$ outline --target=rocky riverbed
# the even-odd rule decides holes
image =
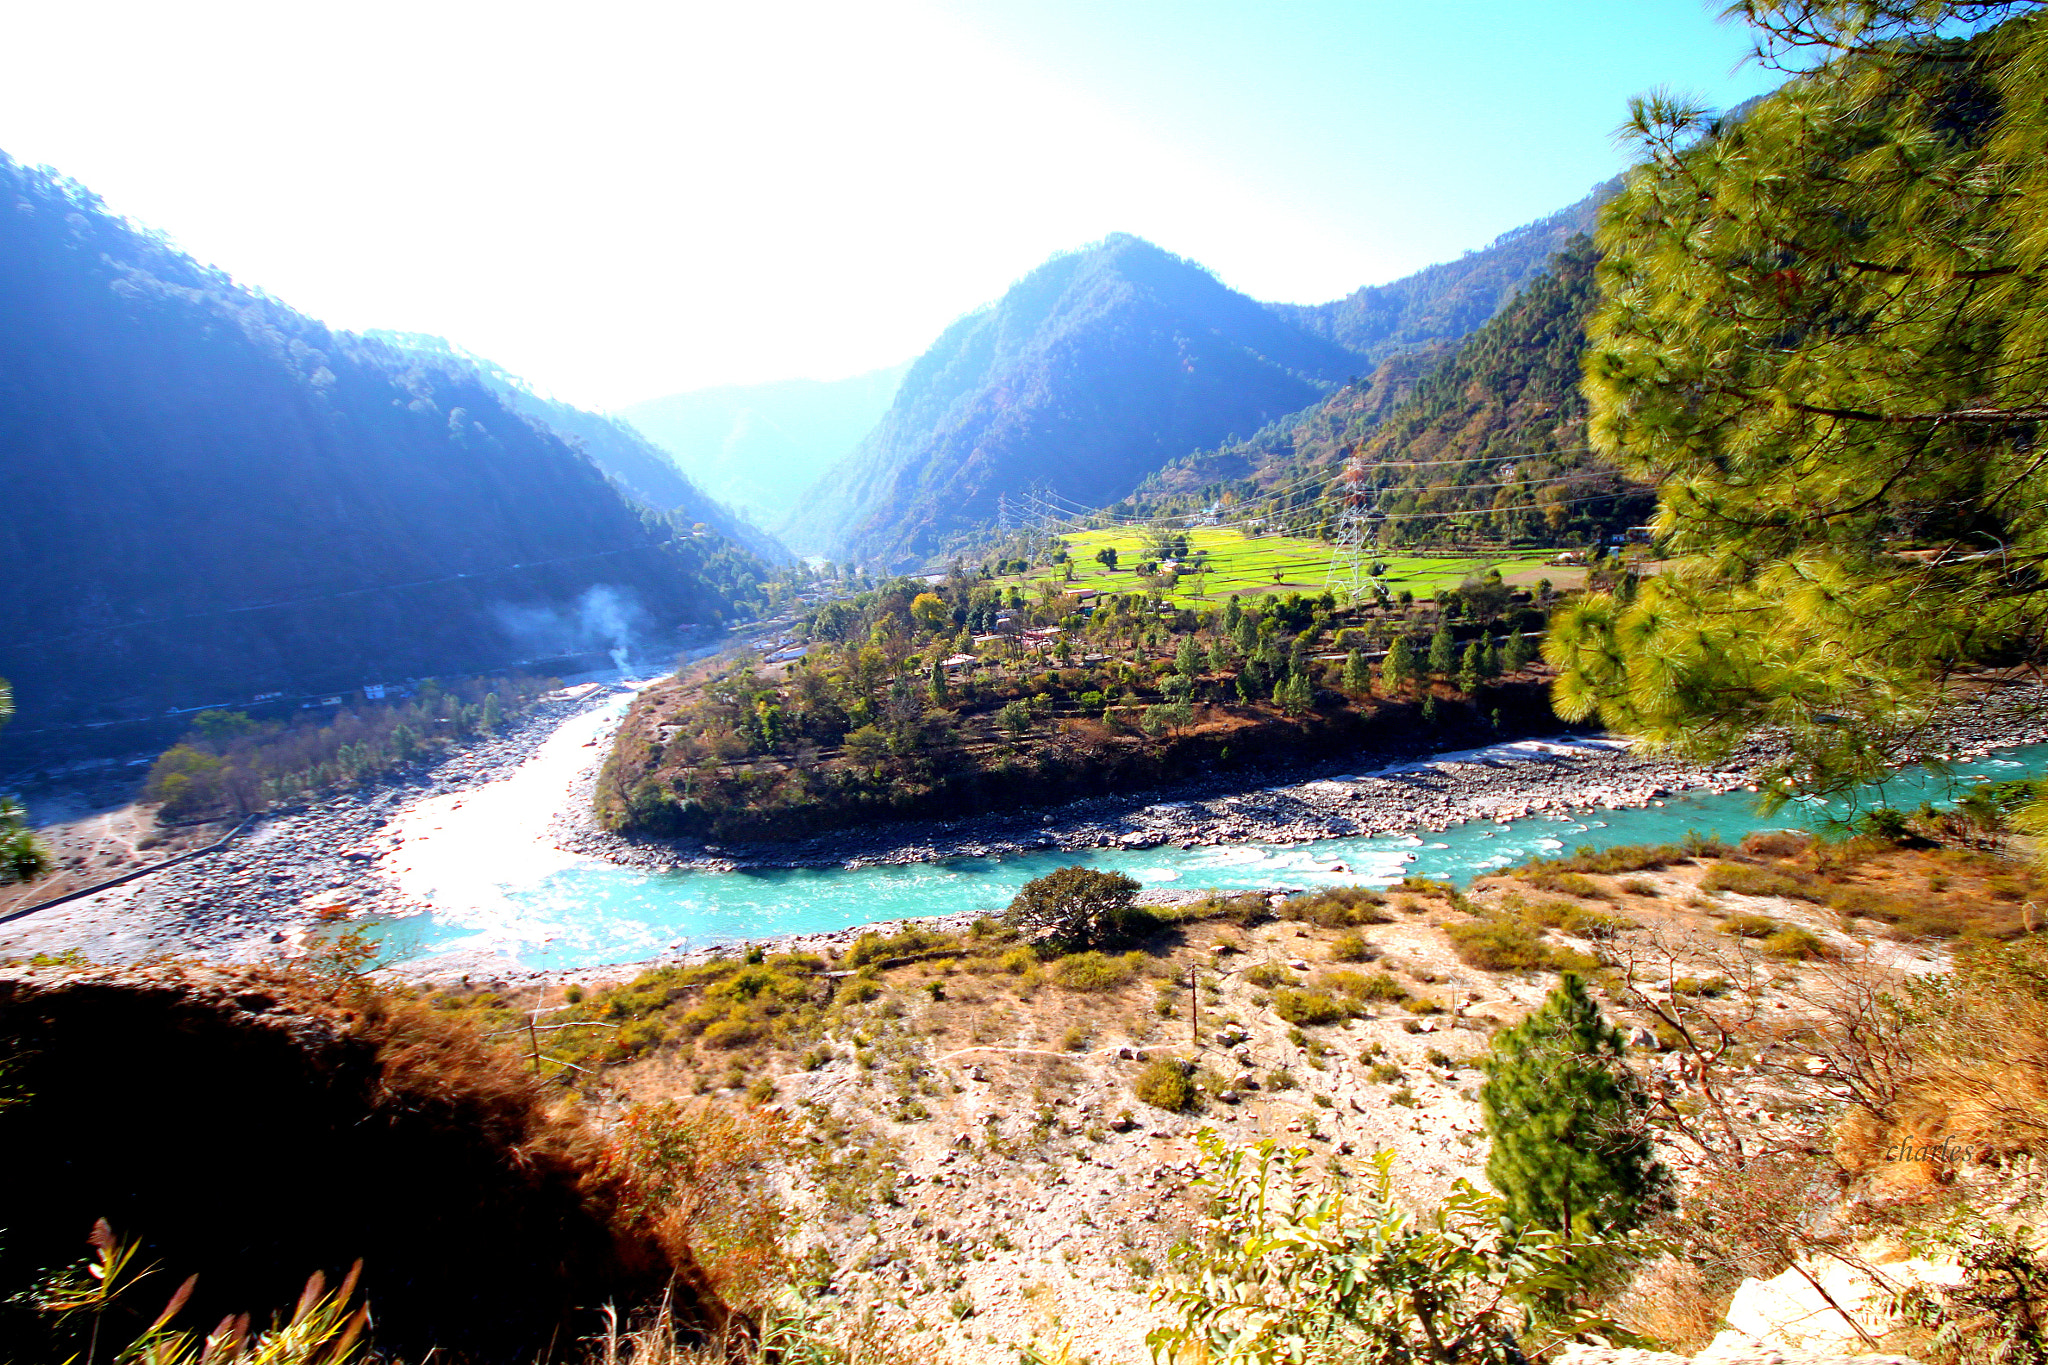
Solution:
[[[1405,752],[1351,754],[1309,770],[1235,772],[1198,785],[1093,798],[1054,808],[1028,809],[959,821],[879,824],[790,843],[726,847],[607,834],[590,815],[595,765],[579,779],[550,830],[559,846],[586,856],[649,870],[872,866],[1006,856],[1028,851],[1207,846],[1250,841],[1285,844],[1338,837],[1442,830],[1477,819],[1513,819],[1544,812],[1641,806],[1680,792],[1755,789],[1756,775],[1782,752],[1768,740],[1750,743],[1715,769],[1630,752],[1624,743],[1588,735],[1517,740],[1459,752],[1429,754],[1419,733]],[[2048,687],[2025,681],[1988,687],[1969,694],[1903,760],[1909,762],[2048,741]]]
[[[120,962],[169,952],[243,961],[296,948],[322,920],[320,912],[342,906],[350,915],[415,909],[376,865],[379,837],[400,814],[426,798],[475,789],[512,773],[570,718],[610,702],[629,688],[585,683],[539,704],[503,733],[352,794],[265,815],[226,848],[143,879],[27,916],[0,928],[0,952],[30,955],[78,951],[95,960]]]
[[[544,840],[569,853],[648,870],[866,866],[1013,855],[1029,851],[1299,842],[1345,836],[1442,830],[1472,820],[1506,820],[1539,813],[1646,805],[1682,791],[1745,789],[1776,753],[1758,742],[1713,770],[1631,753],[1619,742],[1584,735],[1517,741],[1464,752],[1397,758],[1352,755],[1309,772],[1233,774],[1197,788],[1141,792],[958,822],[887,825],[797,843],[733,849],[629,839],[604,833],[591,820],[589,793],[606,748],[599,734],[555,807]],[[0,953],[53,953],[76,949],[100,960],[122,960],[169,952],[247,959],[292,950],[328,915],[409,914],[423,909],[378,861],[399,842],[393,824],[426,801],[472,791],[513,774],[570,720],[616,700],[629,688],[589,683],[540,705],[509,731],[429,766],[317,806],[268,815],[226,848],[132,883],[0,927]],[[2048,740],[2048,689],[2030,682],[1979,689],[1929,733],[1921,756],[1960,755]]]

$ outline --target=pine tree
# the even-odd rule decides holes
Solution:
[[[1250,657],[1259,649],[1260,643],[1256,616],[1250,613],[1244,613],[1232,628],[1234,642],[1241,653]]]
[[[1469,695],[1476,693],[1486,675],[1485,646],[1477,639],[1467,644],[1460,662],[1457,683],[1459,689]]]
[[[943,656],[935,652],[928,672],[928,690],[933,702],[944,703],[948,695],[947,683],[943,661]]]
[[[1433,676],[1446,677],[1453,673],[1457,666],[1457,656],[1455,640],[1447,625],[1439,625],[1429,644],[1427,664],[1428,670]]]
[[[1481,1113],[1492,1144],[1485,1173],[1505,1199],[1511,1220],[1520,1227],[1612,1234],[1638,1227],[1669,1204],[1671,1176],[1655,1158],[1643,1121],[1648,1099],[1626,1063],[1620,1034],[1603,1017],[1578,976],[1567,972],[1542,1005],[1518,1024],[1498,1034],[1484,1063],[1487,1078],[1480,1090]]]
[[[1360,650],[1354,649],[1347,654],[1343,674],[1343,688],[1350,695],[1361,695],[1367,692],[1370,686],[1370,671]]]
[[[1313,688],[1304,672],[1291,673],[1276,689],[1275,698],[1284,711],[1291,715],[1305,714],[1313,706]]]
[[[1183,675],[1193,678],[1203,671],[1203,652],[1193,636],[1183,636],[1176,654],[1176,666]]]
[[[1521,628],[1517,627],[1509,638],[1505,648],[1503,666],[1506,672],[1516,672],[1526,667],[1534,657],[1534,649]]]
[[[2039,420],[2048,407],[2048,121],[2048,30],[2036,5],[1745,0],[1766,58],[1833,56],[1731,122],[1664,96],[1638,101],[1631,123],[1644,159],[1601,213],[1600,306],[1588,325],[1584,368],[1591,445],[1659,488],[1666,567],[1632,594],[1593,592],[1562,609],[1544,643],[1560,717],[1592,716],[1649,744],[1711,761],[1766,726],[1784,731],[1789,759],[1772,775],[1774,788],[1825,791],[1872,779],[1911,745],[1956,672],[1993,658],[2005,664],[2048,659],[2048,466],[2039,458]]]
[[[1381,665],[1381,683],[1383,690],[1391,694],[1400,692],[1414,675],[1415,669],[1413,649],[1405,635],[1396,635]]]

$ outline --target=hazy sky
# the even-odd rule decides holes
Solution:
[[[1774,84],[1770,72],[1741,66],[1747,35],[1695,0],[958,0],[749,4],[261,0],[251,4],[98,1],[0,9],[9,76],[0,86],[0,151],[68,174],[195,255],[331,324],[438,332],[571,400],[604,408],[714,383],[848,375],[905,359],[1053,252],[1127,230],[1207,265],[1227,284],[1267,300],[1319,302],[1451,257],[1570,202],[1626,163],[1612,136],[1629,95],[1668,84],[1726,106]]]

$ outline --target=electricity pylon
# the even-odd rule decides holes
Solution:
[[[1379,519],[1365,468],[1353,458],[1332,490],[1339,501],[1338,531],[1326,580],[1326,590],[1348,594],[1348,600],[1356,601],[1368,591],[1372,578],[1370,568],[1378,548]]]

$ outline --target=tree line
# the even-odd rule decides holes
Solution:
[[[448,682],[426,679],[408,699],[346,707],[328,718],[257,719],[241,711],[209,710],[196,714],[191,732],[155,760],[145,785],[145,798],[160,805],[162,819],[183,821],[254,812],[356,788],[409,767],[463,743],[495,732],[522,716],[560,682],[514,675]]]

